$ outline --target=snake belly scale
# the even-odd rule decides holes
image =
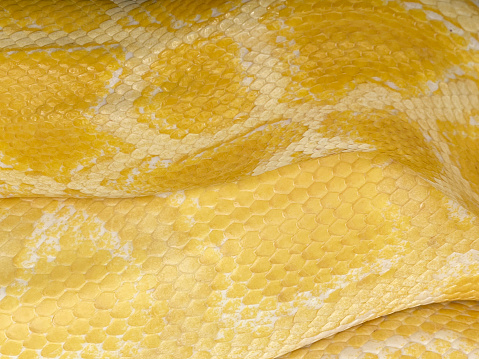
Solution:
[[[41,358],[244,359],[417,358],[479,358],[479,51],[479,3],[475,0],[98,0],[0,0],[0,358]]]

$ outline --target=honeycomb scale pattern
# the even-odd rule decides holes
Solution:
[[[479,5],[476,0],[205,0],[0,0],[0,358],[193,358],[198,359],[303,357],[378,358],[449,356],[453,358],[476,357],[479,337],[476,307],[479,296]]]
[[[1,282],[5,289],[0,305],[0,353],[7,358],[72,357],[217,358],[246,357],[273,358],[360,323],[402,309],[432,302],[477,298],[479,291],[479,229],[476,218],[404,166],[375,153],[346,153],[300,163],[231,183],[177,192],[165,197],[154,196],[129,199],[82,199],[20,198],[1,200],[2,275]]]
[[[282,357],[290,359],[349,358],[457,358],[479,358],[479,350],[477,339],[479,309],[477,302],[448,302],[408,309],[363,324],[315,343],[309,347],[300,349]]]

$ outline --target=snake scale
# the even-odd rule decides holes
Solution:
[[[389,358],[479,358],[479,88],[479,2],[475,0],[60,0],[0,0],[0,358],[274,359]]]

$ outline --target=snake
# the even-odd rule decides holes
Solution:
[[[0,358],[274,359],[479,358],[479,1],[470,0],[0,0]]]

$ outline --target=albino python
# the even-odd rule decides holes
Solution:
[[[302,359],[337,358],[479,358],[479,17],[478,0],[161,0],[0,0],[0,358],[272,359],[280,357]]]

